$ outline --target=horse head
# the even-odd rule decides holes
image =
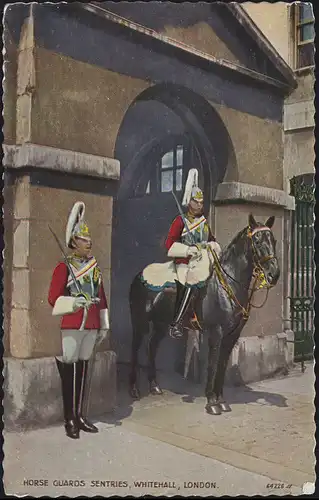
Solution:
[[[273,226],[275,220],[274,216],[269,217],[264,224],[262,224],[256,221],[251,213],[249,217],[248,236],[251,246],[253,265],[264,273],[265,279],[269,287],[275,286],[280,276],[280,270],[276,253],[276,241],[271,229]]]

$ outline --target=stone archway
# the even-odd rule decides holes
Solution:
[[[149,87],[137,97],[126,112],[119,130],[115,150],[115,156],[121,163],[121,180],[117,199],[114,205],[114,217],[112,243],[112,330],[117,344],[118,360],[123,363],[130,360],[131,332],[128,297],[130,284],[135,274],[149,263],[166,261],[166,253],[163,245],[170,223],[177,214],[177,209],[170,191],[172,188],[181,201],[188,171],[192,167],[197,167],[199,171],[199,181],[205,196],[205,211],[208,213],[216,192],[218,184],[223,181],[230,157],[233,153],[231,141],[225,126],[220,117],[207,100],[185,87],[165,84]],[[159,354],[158,367],[170,371],[174,369],[174,354],[171,339],[167,338],[162,344]],[[162,165],[165,158],[170,160],[169,167]],[[145,360],[141,351],[141,363]]]

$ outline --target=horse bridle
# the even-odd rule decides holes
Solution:
[[[272,260],[277,260],[276,255],[272,254],[267,255],[261,258],[259,257],[253,237],[257,233],[263,231],[267,231],[272,233],[270,228],[266,226],[259,226],[252,230],[248,227],[247,235],[251,242],[252,248],[253,258],[255,266],[255,271],[263,273],[264,278],[267,283],[267,287],[272,287],[271,283],[269,283],[266,277],[265,271],[263,267],[263,264]]]
[[[259,226],[252,230],[249,226],[247,230],[247,235],[250,240],[252,245],[253,259],[255,265],[253,273],[255,277],[254,283],[250,293],[248,304],[246,308],[241,305],[232,289],[224,278],[223,274],[229,277],[233,281],[238,283],[238,281],[236,280],[225,271],[220,263],[216,254],[213,250],[212,252],[215,262],[214,266],[220,283],[226,292],[229,298],[234,301],[241,310],[244,318],[247,320],[249,316],[251,307],[260,308],[266,303],[268,296],[269,289],[273,287],[273,286],[267,279],[262,265],[266,262],[277,258],[274,254],[270,254],[262,258],[259,257],[253,238],[254,234],[260,231],[271,231],[269,227],[265,226]],[[261,306],[252,305],[252,298],[255,291],[265,287],[267,288],[266,298]],[[258,281],[261,282],[261,286],[257,286]]]

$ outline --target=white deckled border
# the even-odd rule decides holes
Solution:
[[[216,196],[214,201],[219,201],[238,200],[238,201],[242,200],[246,202],[255,203],[275,205],[286,208],[288,210],[295,210],[295,202],[294,197],[289,195],[284,191],[260,186],[237,182],[225,182],[218,185]]]
[[[16,169],[28,167],[41,168],[78,175],[82,175],[107,179],[119,180],[120,176],[120,162],[116,159],[88,154],[74,151],[61,149],[29,143],[21,145],[3,145],[4,155],[3,163],[5,168],[14,168]]]

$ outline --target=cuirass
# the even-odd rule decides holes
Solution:
[[[96,298],[98,295],[99,289],[101,282],[102,277],[101,272],[94,257],[88,261],[84,262],[74,257],[69,257],[69,262],[80,286],[82,292],[83,292],[92,298]],[[69,291],[70,295],[77,295],[78,291],[76,287],[70,273],[68,277],[67,287]]]
[[[196,244],[208,242],[209,236],[209,228],[205,217],[201,217],[191,222],[186,219],[189,228],[191,232],[192,236],[190,236],[189,232],[184,227],[181,238],[181,242],[187,245],[194,245],[194,239]]]

